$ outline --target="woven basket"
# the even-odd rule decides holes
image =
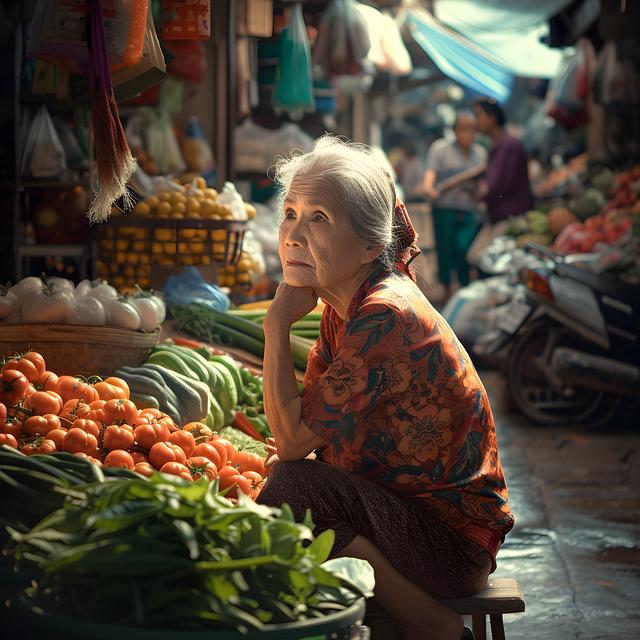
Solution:
[[[58,374],[89,376],[94,375],[112,375],[115,370],[123,366],[139,366],[144,362],[159,338],[159,330],[148,333],[110,327],[102,327],[79,325],[20,324],[0,325],[0,355],[7,356],[31,350],[37,351],[43,355],[48,369]]]

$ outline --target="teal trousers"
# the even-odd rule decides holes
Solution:
[[[475,236],[477,229],[476,219],[473,212],[463,211],[454,209],[434,208],[432,212],[438,265],[438,279],[446,287],[451,286],[452,273],[455,268],[459,285],[464,286],[469,285],[469,266],[466,260],[466,254]]]

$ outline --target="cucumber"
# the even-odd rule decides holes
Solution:
[[[160,352],[164,351],[172,353],[182,360],[188,368],[197,374],[196,378],[208,384],[208,369],[203,365],[206,361],[192,350],[188,348],[175,345],[168,345],[160,345],[155,348],[153,352]]]
[[[225,426],[225,414],[218,401],[212,394],[210,394],[209,403],[209,415],[212,416],[213,425],[212,429],[219,430]]]
[[[140,368],[138,373],[129,373],[123,368],[116,372],[127,382],[134,393],[154,397],[158,402],[160,410],[164,411],[164,407],[168,405],[177,406],[177,398],[175,394],[167,385],[162,377],[157,373],[147,369]]]
[[[172,370],[182,374],[189,378],[198,379],[197,374],[178,356],[176,354],[165,349],[154,351],[148,358],[147,363],[161,366],[163,368]]]
[[[217,391],[216,398],[219,402],[225,414],[225,425],[230,424],[234,418],[234,410],[238,402],[238,394],[232,377],[227,368],[220,363],[212,362],[211,364],[216,370],[222,381]]]
[[[158,400],[153,396],[140,393],[136,392],[132,392],[130,397],[131,401],[135,404],[138,409],[148,409],[146,408],[160,409],[160,404]]]
[[[217,363],[225,367],[232,377],[239,396],[244,386],[239,368],[234,359],[227,355],[223,356],[211,356],[211,362]]]
[[[175,372],[160,365],[150,362],[146,362],[142,367],[157,371],[163,378],[168,387],[173,391],[177,398],[178,404],[177,409],[183,422],[199,421],[207,414],[208,406],[203,407],[199,393],[176,376]]]

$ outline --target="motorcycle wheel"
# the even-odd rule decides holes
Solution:
[[[555,390],[548,376],[549,362],[545,358],[546,348],[552,333],[562,330],[556,325],[545,321],[532,325],[517,337],[510,352],[507,367],[507,384],[510,395],[517,408],[527,417],[535,423],[548,426],[577,425],[587,428],[597,428],[610,422],[620,403],[620,399],[607,394],[587,389],[576,388],[566,389],[564,393]]]

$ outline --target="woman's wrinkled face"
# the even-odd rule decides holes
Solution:
[[[355,277],[366,263],[371,262],[370,252],[366,250],[361,240],[356,236],[346,214],[322,190],[322,182],[305,179],[296,179],[292,185],[284,203],[284,216],[279,233],[279,255],[282,263],[284,279],[288,285],[302,287],[311,287],[317,290],[338,288]]]

